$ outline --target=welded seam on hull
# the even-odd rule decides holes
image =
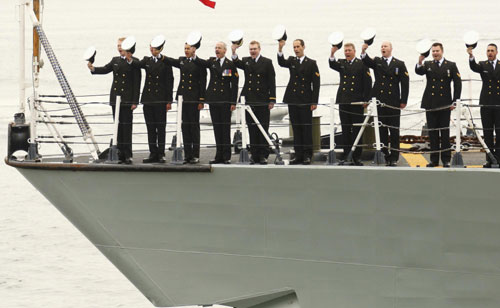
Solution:
[[[246,255],[230,253],[207,252],[199,251],[184,251],[167,249],[151,248],[126,247],[124,246],[96,245],[96,247],[100,247],[122,249],[149,251],[154,251],[174,253],[185,254],[196,254],[215,255],[237,257],[253,258],[264,259],[279,260],[303,262],[337,264],[343,265],[360,266],[382,268],[402,270],[406,269],[413,270],[420,270],[436,272],[448,273],[471,274],[477,274],[495,276],[500,276],[500,273],[458,271],[451,270],[437,269],[415,267],[408,267],[385,265],[379,265],[363,263],[348,262],[324,260],[319,260],[295,258],[255,255]]]

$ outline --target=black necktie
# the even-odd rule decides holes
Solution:
[[[255,58],[254,61],[254,63],[257,63],[257,58]]]
[[[435,64],[439,67],[440,66],[440,62],[437,60],[435,60]]]
[[[300,57],[297,57],[297,62],[298,60],[299,64],[301,64]]]

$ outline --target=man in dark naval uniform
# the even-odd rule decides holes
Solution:
[[[453,102],[460,98],[461,92],[461,76],[455,63],[448,60],[443,57],[443,45],[440,43],[433,43],[431,50],[434,61],[427,61],[423,62],[425,56],[421,54],[415,69],[416,73],[420,75],[425,75],[427,81],[425,90],[423,95],[421,107],[426,110],[426,117],[429,130],[430,144],[432,153],[430,155],[430,162],[426,167],[434,167],[439,165],[440,151],[443,167],[450,167],[451,151],[449,136],[450,112],[454,109]],[[452,98],[451,85],[452,80],[453,82],[454,94]]]
[[[467,49],[469,56],[469,60],[470,68],[475,72],[480,73],[481,77],[483,83],[479,101],[481,108],[480,110],[484,137],[485,142],[488,147],[497,160],[500,161],[500,64],[497,58],[498,51],[496,44],[491,43],[487,47],[487,61],[476,62],[471,47]],[[482,166],[485,168],[490,168],[492,163],[488,155],[486,156],[487,162]],[[496,142],[494,142],[494,136],[493,132],[495,132],[496,138]]]
[[[110,103],[114,117],[115,113],[116,96],[121,96],[121,104],[119,112],[119,124],[117,142],[117,146],[120,152],[120,161],[126,164],[132,164],[132,135],[133,111],[137,106],[139,100],[141,77],[141,72],[139,68],[136,68],[131,65],[132,61],[127,59],[127,51],[123,50],[121,45],[125,38],[118,38],[117,48],[120,56],[111,58],[113,59],[103,67],[94,67],[89,61],[88,66],[92,74],[107,74],[113,71],[113,80],[110,92]],[[139,59],[131,57],[134,61]]]
[[[363,44],[362,48],[361,59],[366,66],[373,69],[375,76],[375,81],[371,93],[371,97],[375,97],[383,104],[391,107],[378,106],[378,110],[379,120],[385,125],[390,127],[383,126],[379,128],[381,141],[384,145],[382,151],[385,155],[386,162],[388,166],[396,166],[399,158],[399,154],[400,144],[399,140],[400,132],[400,121],[401,109],[406,108],[409,91],[409,75],[404,62],[392,56],[392,44],[386,41],[381,44],[381,57],[370,58],[366,52],[368,44]],[[388,134],[390,131],[390,148]]]
[[[278,50],[278,64],[282,67],[288,68],[290,72],[290,77],[283,100],[288,105],[290,121],[291,121],[294,139],[294,145],[295,157],[289,164],[302,164],[307,165],[311,163],[312,155],[312,113],[317,107],[319,98],[320,84],[320,73],[316,61],[305,56],[304,52],[305,48],[305,42],[301,39],[296,39],[293,43],[295,57],[290,56],[286,59],[283,54],[282,50],[285,45],[285,40],[280,40]]]
[[[268,132],[270,120],[270,110],[273,108],[276,101],[276,90],[275,71],[271,60],[260,55],[261,50],[260,43],[256,41],[251,41],[249,47],[250,57],[244,57],[240,60],[235,50],[241,46],[237,44],[232,44],[232,59],[237,68],[244,70],[245,76],[245,83],[241,95],[245,97],[246,104],[250,105],[252,110],[265,131]],[[250,139],[250,151],[252,155],[252,161],[256,163],[267,164],[267,159],[269,155],[269,146],[266,139],[254,121],[250,114],[246,113],[246,121],[248,124]]]
[[[330,68],[339,72],[340,78],[340,82],[336,98],[336,103],[339,104],[339,113],[342,129],[342,134],[344,154],[342,161],[346,159],[360,130],[360,126],[354,126],[354,124],[359,124],[363,122],[364,118],[364,105],[350,105],[354,102],[368,102],[370,98],[370,94],[372,86],[372,81],[369,69],[365,66],[361,60],[355,57],[355,45],[347,42],[344,46],[344,51],[345,59],[335,59],[335,52],[339,49],[336,45],[332,47],[329,62]],[[360,160],[362,152],[362,147],[357,146],[353,154],[353,159],[352,163],[355,165],[363,165]]]
[[[132,65],[145,69],[146,74],[146,78],[140,102],[144,104],[143,111],[147,128],[149,149],[150,153],[149,157],[143,160],[144,163],[152,163],[156,162],[165,163],[165,147],[167,111],[171,109],[174,77],[171,66],[163,60],[164,57],[161,52],[165,43],[165,38],[161,35],[156,37],[151,41],[150,46],[151,56],[145,57],[140,61],[134,61]]]
[[[201,59],[195,56],[194,62],[210,70],[210,79],[208,87],[206,91],[206,102],[209,103],[211,119],[213,124],[216,143],[216,154],[215,159],[210,161],[211,164],[230,164],[231,156],[231,141],[230,137],[231,119],[231,112],[235,110],[238,93],[238,82],[239,78],[236,67],[233,62],[225,57],[227,50],[226,44],[222,42],[217,42],[215,49],[215,57],[211,57],[207,60]]]
[[[206,68],[199,65],[195,64],[193,60],[195,56],[196,48],[186,43],[184,47],[185,56],[174,59],[169,57],[165,57],[165,61],[169,64],[180,69],[180,80],[177,92],[177,97],[182,94],[183,98],[182,119],[182,128],[184,151],[185,154],[184,163],[196,164],[199,163],[200,151],[200,110],[204,107],[206,81],[207,75]]]

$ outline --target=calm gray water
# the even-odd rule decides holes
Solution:
[[[115,41],[118,36],[134,35],[138,42],[137,56],[147,55],[150,38],[160,33],[166,35],[167,41],[164,53],[173,56],[181,55],[185,37],[193,28],[203,31],[203,45],[198,53],[202,58],[212,55],[215,42],[225,40],[231,29],[240,28],[246,32],[245,40],[258,39],[262,44],[263,54],[274,59],[277,45],[269,36],[275,24],[286,24],[290,38],[303,38],[306,42],[306,55],[318,61],[323,83],[338,82],[338,75],[328,68],[327,60],[330,47],[326,40],[330,32],[340,30],[345,33],[346,39],[360,46],[359,33],[367,26],[375,27],[378,31],[376,43],[369,50],[370,55],[377,55],[381,40],[391,40],[394,45],[394,55],[406,62],[413,80],[419,80],[412,71],[418,56],[415,50],[416,41],[424,37],[443,41],[445,48],[445,57],[457,62],[463,77],[475,76],[469,70],[462,36],[465,31],[477,30],[482,38],[476,53],[482,59],[486,45],[490,41],[500,43],[500,34],[496,26],[500,3],[496,1],[475,1],[453,0],[439,1],[295,0],[218,0],[216,10],[207,9],[196,0],[88,1],[46,0],[44,28],[63,68],[76,94],[104,94],[108,92],[110,76],[91,77],[81,58],[84,50],[92,44],[98,48],[97,65],[103,65],[115,52]],[[139,308],[152,306],[78,231],[13,169],[0,162],[0,298],[0,307],[73,307],[132,307]],[[6,127],[17,107],[17,30],[15,0],[2,0],[0,4],[0,120],[0,153],[6,153]],[[47,60],[46,66],[42,73],[41,94],[61,93]],[[421,96],[423,82],[414,82],[410,90],[410,106],[415,109]],[[321,101],[327,103],[336,90],[333,86],[321,89]],[[287,70],[276,67],[278,85],[285,85],[288,79]],[[422,116],[403,121],[405,127],[418,129],[422,123]],[[84,107],[86,114],[110,112],[107,107]],[[94,133],[108,133],[106,126],[95,125]],[[43,145],[42,153],[55,152],[54,147]],[[63,133],[77,133],[76,127],[65,127]],[[470,93],[477,97],[478,83],[472,86]],[[464,86],[463,98],[469,96],[469,86]],[[145,132],[143,125],[136,125],[135,132]],[[240,57],[248,54],[243,46],[239,51]],[[292,54],[290,43],[285,49],[285,54]],[[318,114],[329,114],[324,108]],[[136,121],[141,121],[143,116],[136,116]],[[75,147],[76,152],[84,150],[80,147]],[[211,131],[204,134],[211,139]],[[107,97],[95,98],[101,102]]]

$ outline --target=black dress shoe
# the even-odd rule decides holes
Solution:
[[[443,168],[450,168],[450,163],[448,162],[444,163],[443,164]]]
[[[127,158],[122,162],[125,164],[129,165],[133,163],[133,162],[132,158]]]
[[[485,162],[487,163],[483,164],[483,168],[491,168],[492,166],[491,162]]]
[[[303,160],[300,160],[296,158],[297,159],[290,160],[289,164],[291,165],[295,165],[302,164],[303,162]]]
[[[437,163],[431,162],[427,164],[426,167],[432,168],[437,166],[440,164]]]
[[[158,156],[154,155],[151,155],[147,158],[143,159],[143,163],[153,163],[158,162]]]
[[[355,166],[363,166],[364,164],[359,160],[353,160],[352,164]]]
[[[393,167],[397,167],[397,162],[393,161],[392,160],[388,166]]]
[[[209,163],[212,164],[219,164],[223,163],[223,160],[217,159],[213,159],[215,160],[210,160]]]
[[[159,156],[158,159],[157,163],[158,162],[159,163],[165,163],[166,161],[165,157],[163,156]]]
[[[259,159],[261,160],[258,162],[262,165],[267,165],[268,163],[268,162],[267,158],[263,157]]]
[[[231,164],[231,161],[229,160],[225,160],[224,159],[223,164]]]
[[[307,157],[306,159],[305,157],[302,163],[304,165],[310,165],[311,163],[311,158]]]
[[[199,162],[199,158],[195,157],[193,159],[192,157],[189,161],[190,164],[198,164]]]

